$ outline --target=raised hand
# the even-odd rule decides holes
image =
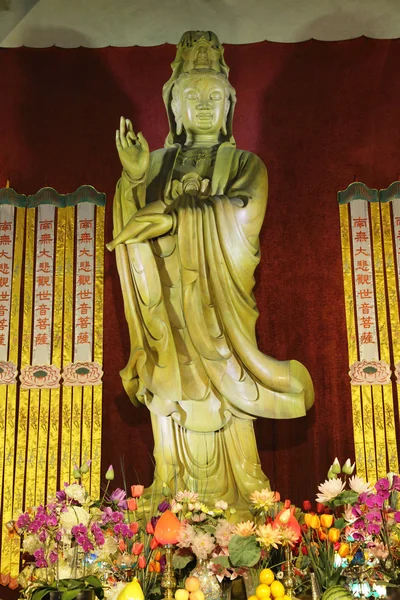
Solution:
[[[116,145],[121,163],[123,167],[131,179],[136,181],[143,178],[148,168],[150,155],[148,143],[141,132],[135,134],[130,120],[120,117],[120,129],[116,131]]]

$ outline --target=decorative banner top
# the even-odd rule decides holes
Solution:
[[[39,190],[36,194],[27,196],[23,194],[19,194],[11,188],[4,188],[0,189],[0,205],[4,204],[16,206],[22,208],[32,208],[40,205],[47,204],[55,205],[60,208],[64,208],[68,206],[74,206],[81,203],[91,203],[100,206],[105,206],[106,200],[106,196],[103,192],[98,192],[92,185],[81,185],[75,192],[67,194],[59,194],[53,187],[45,187]]]

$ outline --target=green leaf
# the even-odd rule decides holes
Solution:
[[[335,507],[340,506],[346,504],[350,504],[352,505],[357,501],[359,494],[355,492],[352,490],[345,490],[335,498],[332,500],[331,504]]]
[[[233,566],[252,567],[259,561],[261,553],[260,548],[256,540],[255,536],[243,537],[235,534],[231,539],[228,547],[230,560]]]
[[[32,593],[31,600],[42,600],[43,597],[47,595],[50,591],[55,591],[50,587],[47,587],[43,588],[37,589]]]
[[[346,522],[343,518],[339,518],[334,521],[334,528],[338,529],[340,530],[344,528],[346,524]]]
[[[78,588],[74,588],[76,589],[71,589],[64,592],[63,592],[61,600],[74,600],[82,590]]]
[[[174,568],[177,569],[181,569],[185,568],[188,564],[194,560],[194,558],[192,555],[188,555],[184,556],[177,553],[176,552],[173,556],[172,563]]]

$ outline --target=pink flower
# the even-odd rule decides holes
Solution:
[[[146,564],[146,559],[144,555],[140,555],[138,560],[138,564],[139,568],[143,569],[145,568],[147,563]]]
[[[215,532],[215,538],[218,545],[222,547],[228,547],[230,541],[234,533],[235,527],[234,525],[230,523],[226,520],[222,520],[217,524]]]
[[[192,545],[192,550],[196,557],[200,559],[205,559],[211,554],[215,547],[215,539],[208,532],[203,534],[199,534],[195,536]]]
[[[194,529],[192,526],[188,524],[184,524],[181,529],[179,533],[179,539],[178,546],[181,548],[189,548],[192,544],[194,540],[196,534]]]

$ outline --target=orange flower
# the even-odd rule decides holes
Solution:
[[[150,547],[153,551],[154,550],[159,546],[159,544],[155,538],[153,538],[150,542]]]
[[[150,562],[149,567],[149,572],[154,572],[159,573],[161,570],[161,566],[159,562],[154,560]]]
[[[338,553],[341,558],[346,558],[350,552],[350,548],[349,544],[345,543],[342,543],[339,548]]]
[[[137,555],[137,556],[141,554],[143,550],[144,546],[144,544],[143,543],[135,542],[132,547],[132,554]]]
[[[333,527],[329,529],[328,535],[329,541],[334,543],[338,542],[340,535],[340,530],[336,528]]]
[[[279,492],[277,491],[275,491],[275,502],[279,502],[281,497]]]
[[[126,544],[123,539],[118,542],[118,546],[121,551],[121,552],[125,552],[126,548]]]
[[[318,516],[316,515],[312,515],[312,519],[311,517],[309,526],[314,529],[319,529],[320,527],[320,520]]]
[[[130,498],[132,499],[128,499],[127,502],[128,509],[131,511],[133,511],[137,510],[137,502],[135,498]]]
[[[144,569],[146,566],[146,559],[144,555],[140,555],[138,560],[138,564],[139,568]]]
[[[138,532],[139,528],[139,524],[136,522],[131,522],[129,525],[130,528],[133,534],[136,534]]]
[[[136,498],[141,497],[144,491],[144,486],[142,485],[132,485],[131,488],[131,493],[133,498]]]
[[[327,539],[328,537],[324,530],[320,528],[318,531],[318,535],[320,540],[323,541]]]
[[[321,525],[324,527],[329,529],[333,524],[334,517],[330,514],[322,514],[320,518]]]
[[[156,561],[160,561],[161,557],[162,557],[162,553],[158,550],[155,554],[154,558]]]

